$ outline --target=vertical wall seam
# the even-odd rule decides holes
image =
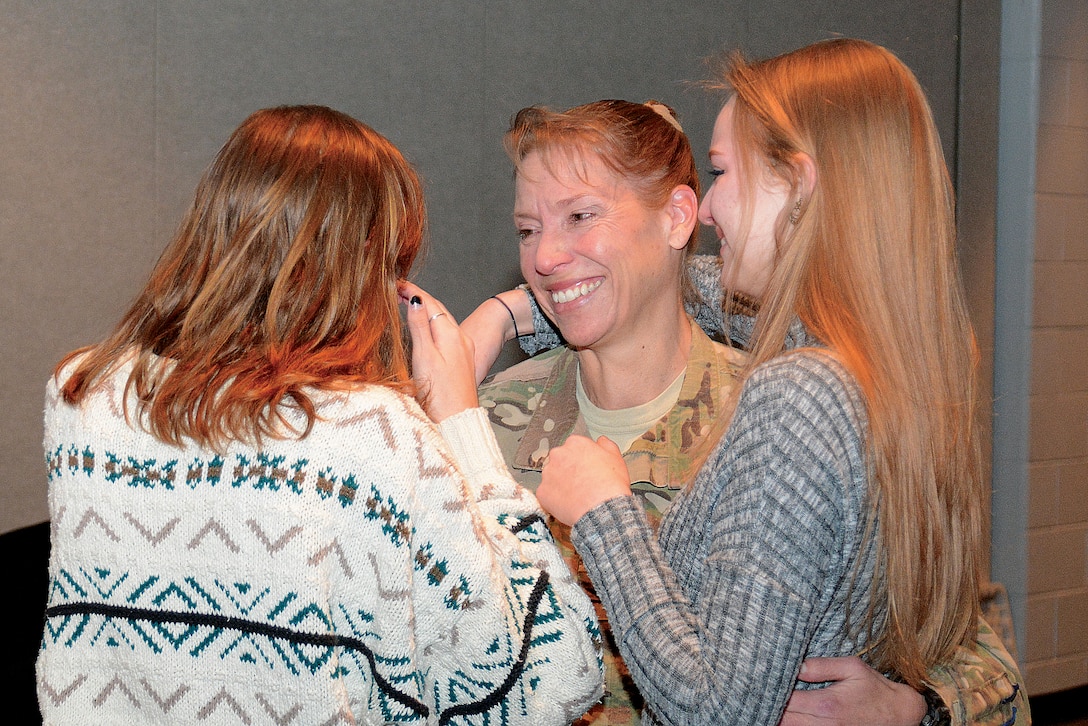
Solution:
[[[153,71],[152,108],[152,173],[153,177],[152,182],[154,211],[152,215],[153,221],[153,232],[155,239],[159,239],[162,227],[161,212],[161,151],[160,100],[161,96],[160,87],[160,12],[160,0],[156,0],[153,9],[153,20],[152,57]]]
[[[1021,664],[1026,651],[1027,545],[1028,526],[1030,393],[1036,149],[1039,95],[1039,64],[1041,33],[1041,0],[1002,0],[1002,10],[997,209],[995,275],[993,477],[992,520],[994,524],[991,568],[995,579],[1004,583],[1009,593]]]

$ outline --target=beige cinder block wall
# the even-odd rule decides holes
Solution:
[[[1088,42],[1088,4],[1078,0],[1042,0],[1035,208],[1034,280],[1030,406],[1030,456],[1026,640],[1021,653],[1026,661],[1025,676],[1031,694],[1043,693],[1088,684]]]

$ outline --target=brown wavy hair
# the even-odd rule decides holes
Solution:
[[[67,355],[55,372],[76,361],[61,391],[66,402],[77,405],[97,381],[131,358],[135,361],[125,391],[135,391],[139,423],[162,441],[180,445],[185,440],[218,449],[230,440],[259,442],[262,436],[307,436],[317,415],[307,388],[330,389],[367,382],[412,391],[396,294],[396,279],[406,277],[423,245],[425,218],[422,190],[416,173],[395,146],[373,129],[343,113],[322,106],[289,106],[256,111],[235,130],[203,175],[191,206],[131,308],[106,340]],[[302,432],[289,427],[283,415],[284,405],[302,410],[308,423]]]
[[[861,386],[867,408],[871,493],[881,515],[877,542],[884,562],[876,574],[877,592],[886,593],[888,619],[870,654],[877,669],[894,669],[911,685],[919,687],[928,668],[951,658],[954,648],[973,639],[979,610],[979,585],[983,572],[984,497],[976,416],[978,356],[957,263],[953,192],[931,111],[914,74],[888,50],[860,40],[835,39],[756,63],[733,56],[725,79],[735,96],[734,135],[748,185],[759,183],[761,172],[776,176],[791,189],[791,199],[805,198],[793,220],[779,219],[776,266],[762,300],[748,371],[783,353],[788,326],[797,318],[845,364]],[[817,175],[814,189],[805,188],[798,155],[811,158]]]

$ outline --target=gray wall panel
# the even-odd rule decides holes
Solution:
[[[102,337],[130,299],[174,229],[202,169],[233,128],[251,111],[266,105],[307,102],[331,105],[353,114],[389,136],[418,165],[427,185],[433,245],[418,278],[462,317],[483,297],[519,281],[510,215],[510,171],[499,142],[512,113],[531,102],[564,106],[604,97],[659,98],[677,108],[701,160],[718,103],[692,84],[708,77],[707,57],[740,45],[755,54],[775,53],[831,34],[856,35],[887,44],[915,68],[932,97],[947,148],[955,131],[959,2],[888,0],[876,14],[864,0],[849,0],[802,7],[788,0],[664,3],[647,1],[512,3],[498,0],[313,2],[112,1],[0,2],[0,262],[0,374],[0,405],[7,414],[0,425],[0,533],[46,518],[40,446],[41,385],[62,352]]]
[[[41,451],[41,416],[44,385],[54,362],[67,350],[105,335],[136,285],[130,270],[133,264],[142,271],[157,254],[160,243],[152,238],[154,98],[154,9],[143,2],[105,1],[93,3],[0,3],[0,188],[0,358],[0,409],[3,413],[0,438],[0,532],[41,520],[46,516],[44,467]]]

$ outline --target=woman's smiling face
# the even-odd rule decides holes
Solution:
[[[569,344],[577,348],[598,348],[612,340],[632,341],[655,332],[643,328],[638,321],[657,306],[677,304],[679,282],[678,253],[669,243],[670,217],[667,208],[649,209],[631,186],[591,154],[554,155],[548,165],[540,152],[532,152],[520,163],[516,181],[514,219],[520,240],[521,271],[546,315],[554,321]]]
[[[755,180],[744,178],[744,169],[738,163],[738,150],[735,143],[733,118],[735,100],[730,100],[720,112],[714,127],[709,155],[713,180],[706,191],[699,210],[699,221],[715,230],[720,243],[720,253],[723,260],[722,283],[757,299],[761,297],[771,276],[775,259],[775,231],[789,200],[789,189],[785,182],[771,174],[762,161],[756,159],[745,165],[762,178]],[[750,207],[746,210],[745,201],[750,199]]]

